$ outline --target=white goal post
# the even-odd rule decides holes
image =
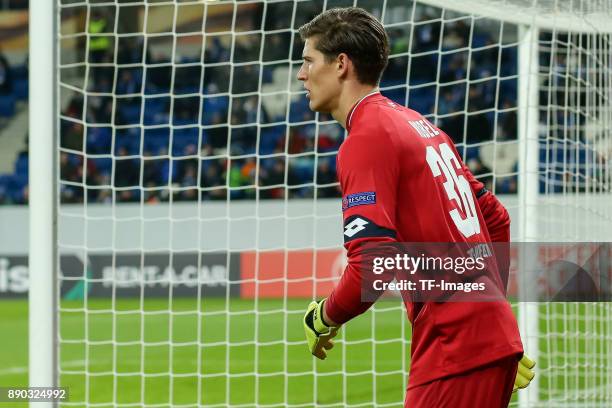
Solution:
[[[383,94],[422,113],[452,136],[470,169],[498,195],[512,216],[512,242],[612,242],[612,4],[596,0],[383,0],[157,0],[30,0],[30,185],[30,222],[29,361],[30,386],[69,386],[71,399],[60,406],[401,406],[409,367],[410,331],[399,301],[385,300],[343,330],[334,358],[320,364],[308,358],[298,321],[309,300],[326,294],[342,272],[341,220],[334,159],[345,132],[328,116],[310,113],[296,75],[302,53],[297,28],[324,8],[353,5],[364,7],[382,20],[391,38],[390,64],[381,84]],[[532,303],[537,284],[517,276],[514,304],[526,352],[538,361],[536,380],[511,401],[513,407],[607,407],[612,399],[612,304],[603,302]]]
[[[30,163],[29,179],[30,213],[29,234],[30,238],[29,253],[29,266],[31,273],[29,291],[29,387],[44,387],[57,386],[57,302],[56,298],[57,276],[56,264],[57,258],[55,189],[56,183],[55,160],[56,155],[55,128],[57,122],[55,98],[57,88],[55,62],[56,62],[55,7],[54,2],[34,0],[30,2],[29,27],[29,70],[30,74],[29,99],[29,132],[31,139],[29,151]],[[53,406],[47,402],[40,405]]]

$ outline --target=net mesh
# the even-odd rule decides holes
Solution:
[[[381,84],[383,94],[426,115],[452,137],[472,172],[500,197],[513,216],[512,240],[606,241],[612,222],[609,206],[611,182],[610,35],[591,21],[591,14],[611,14],[607,2],[512,1],[496,4],[498,11],[512,6],[533,17],[538,9],[562,16],[539,29],[537,66],[538,162],[538,190],[534,237],[520,231],[519,171],[521,127],[519,117],[527,107],[518,105],[521,31],[514,20],[479,13],[474,4],[488,10],[482,2],[463,2],[462,9],[452,2],[362,1],[58,1],[58,149],[59,181],[58,245],[61,256],[59,319],[60,385],[70,386],[71,398],[64,406],[402,406],[409,365],[410,328],[402,305],[395,299],[380,301],[374,309],[344,327],[334,357],[319,363],[307,353],[300,320],[309,299],[327,295],[344,268],[335,157],[346,132],[328,115],[312,113],[296,76],[303,47],[295,30],[325,8],[354,5],[366,8],[383,21],[391,40],[391,58]],[[540,380],[528,406],[606,406],[612,399],[610,304],[601,303],[537,305],[526,318],[536,322],[537,331],[522,334],[527,343],[536,346]],[[585,31],[565,31],[566,16]]]

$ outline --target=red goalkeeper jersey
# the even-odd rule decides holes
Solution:
[[[381,242],[431,242],[450,243],[491,242],[491,235],[496,240],[507,240],[509,233],[509,220],[506,211],[497,200],[469,171],[462,161],[449,137],[418,113],[395,103],[376,92],[365,97],[354,106],[347,118],[348,136],[338,152],[337,169],[343,195],[344,240],[348,256],[348,264],[338,284],[326,302],[326,314],[340,325],[368,309],[372,304],[361,299],[361,265],[364,243]],[[416,303],[405,299],[406,310],[413,327],[409,388],[444,377],[455,375],[523,351],[516,320],[507,302],[438,302]],[[501,274],[501,282],[508,278]]]

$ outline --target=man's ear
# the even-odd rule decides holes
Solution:
[[[346,53],[340,53],[337,57],[336,61],[337,67],[337,72],[339,77],[346,77],[348,74],[350,69],[352,69],[352,62]]]

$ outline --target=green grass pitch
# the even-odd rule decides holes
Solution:
[[[409,326],[398,301],[382,302],[380,311],[357,318],[343,329],[348,344],[338,344],[325,362],[318,362],[307,352],[300,319],[309,301],[304,299],[278,300],[231,300],[212,298],[198,304],[194,299],[146,299],[143,314],[138,299],[121,299],[113,306],[110,300],[93,299],[89,301],[87,316],[83,311],[83,302],[63,301],[60,315],[62,343],[61,350],[62,385],[70,387],[71,402],[87,401],[93,404],[136,404],[197,405],[282,404],[286,399],[289,404],[346,404],[369,403],[375,396],[377,403],[397,402],[403,399],[405,381],[402,371],[409,363],[409,343],[401,339],[410,339]],[[0,301],[1,333],[12,333],[3,337],[0,358],[4,363],[0,373],[0,386],[27,386],[27,302],[23,300]],[[372,317],[380,329],[374,332],[375,346],[372,340]],[[322,375],[315,378],[314,371]],[[281,311],[286,307],[289,313]]]
[[[120,299],[113,304],[109,299],[91,299],[85,314],[83,301],[63,301],[61,315],[61,383],[70,389],[71,406],[85,406],[86,402],[101,407],[122,404],[165,406],[191,405],[246,406],[284,404],[311,406],[318,404],[332,406],[385,404],[401,407],[404,394],[405,378],[403,371],[409,364],[409,347],[410,329],[399,300],[379,301],[376,311],[357,318],[342,328],[343,339],[324,362],[316,360],[307,352],[300,319],[308,301],[303,299],[279,300],[244,300],[211,298],[198,303],[195,299],[147,299],[141,304],[138,299]],[[0,343],[0,386],[27,386],[27,300],[2,300],[0,304]],[[571,349],[588,350],[589,344],[562,337],[541,344],[541,353],[552,347],[555,358],[539,358],[539,372],[546,372],[550,365],[580,365],[582,352],[570,354]],[[540,388],[544,390],[562,390],[568,386],[581,389],[600,386],[597,381],[589,383],[587,370],[579,369],[568,381],[565,375],[541,377]],[[548,329],[561,334],[570,330],[588,331],[589,327],[568,327],[561,325],[563,308],[559,306],[557,318]],[[607,348],[596,351],[606,353]]]

